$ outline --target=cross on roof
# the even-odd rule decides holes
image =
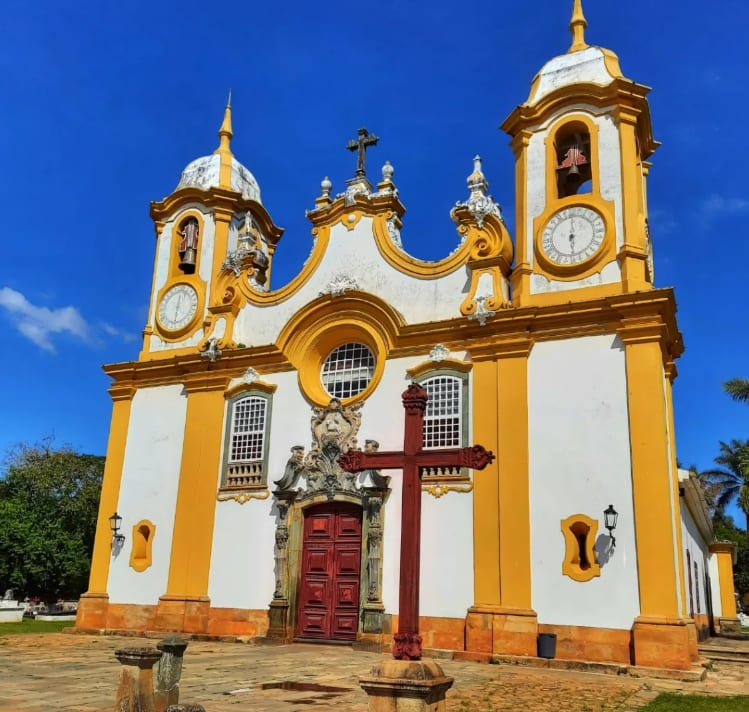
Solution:
[[[370,134],[366,128],[363,127],[358,130],[358,137],[349,141],[347,145],[348,150],[358,152],[357,161],[357,165],[355,177],[366,177],[365,169],[366,149],[367,147],[376,145],[379,139],[376,135]]]

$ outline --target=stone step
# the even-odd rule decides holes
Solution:
[[[741,647],[710,645],[699,645],[699,651],[700,655],[712,661],[716,661],[721,660],[725,661],[749,663],[749,648]]]

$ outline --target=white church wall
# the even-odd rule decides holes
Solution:
[[[209,596],[213,607],[256,609],[266,609],[272,598],[275,584],[274,569],[274,548],[277,513],[272,496],[265,500],[254,499],[242,504],[235,501],[217,501],[216,507],[209,586]],[[295,372],[262,375],[263,381],[279,385],[272,397],[268,467],[268,485],[272,488],[273,482],[282,476],[293,445],[303,445],[308,451],[312,437],[310,430],[311,408],[299,392]],[[218,487],[222,473],[216,472]]]
[[[682,542],[685,549],[681,553],[684,564],[686,580],[686,591],[687,599],[686,603],[687,613],[708,614],[707,603],[705,574],[709,556],[708,548],[701,536],[698,527],[682,499],[681,507]],[[689,554],[689,563],[687,559],[687,550]],[[690,582],[692,596],[690,599]],[[695,563],[698,567],[695,572]]]
[[[389,265],[379,253],[372,231],[372,219],[364,215],[350,233],[340,222],[332,228],[327,250],[316,271],[298,291],[288,299],[270,308],[247,304],[240,312],[236,321],[234,335],[236,341],[252,346],[273,343],[289,319],[301,309],[324,293],[333,280],[342,276],[354,281],[359,290],[374,294],[397,310],[408,323],[422,323],[460,316],[459,306],[465,296],[466,272],[462,266],[444,277],[431,280],[415,278],[402,273]],[[282,259],[282,253],[277,251],[275,259]],[[415,293],[419,293],[419,299],[412,299]]]
[[[625,356],[622,344],[615,335],[601,335],[560,341],[536,343],[531,354],[529,364],[529,447],[533,608],[537,611],[539,623],[629,629],[639,612],[636,549],[633,512]],[[561,573],[566,550],[560,522],[573,514],[584,514],[599,521],[596,548],[602,574],[587,582],[577,582]],[[603,525],[603,510],[612,503],[619,513],[615,548],[609,557],[607,533]]]
[[[165,386],[139,389],[133,397],[127,442],[125,450],[117,511],[123,517],[122,532],[126,537],[121,553],[113,557],[110,567],[108,589],[111,603],[146,604],[157,604],[159,596],[166,592],[183,443],[187,400],[181,385]],[[152,542],[152,566],[139,573],[129,566],[132,544],[132,526],[144,519],[149,520],[157,526]]]

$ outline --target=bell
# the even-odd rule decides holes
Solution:
[[[569,166],[568,173],[568,177],[571,175],[579,175],[580,172],[576,162],[575,164],[574,161],[570,167]]]
[[[179,266],[182,271],[187,274],[192,274],[195,272],[196,262],[196,249],[189,247],[181,255],[181,260]]]

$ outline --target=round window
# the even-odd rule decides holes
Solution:
[[[366,345],[359,343],[348,343],[337,348],[323,361],[321,376],[323,386],[330,396],[340,399],[346,399],[354,396],[366,389],[373,377],[375,366],[375,359],[373,353]]]

